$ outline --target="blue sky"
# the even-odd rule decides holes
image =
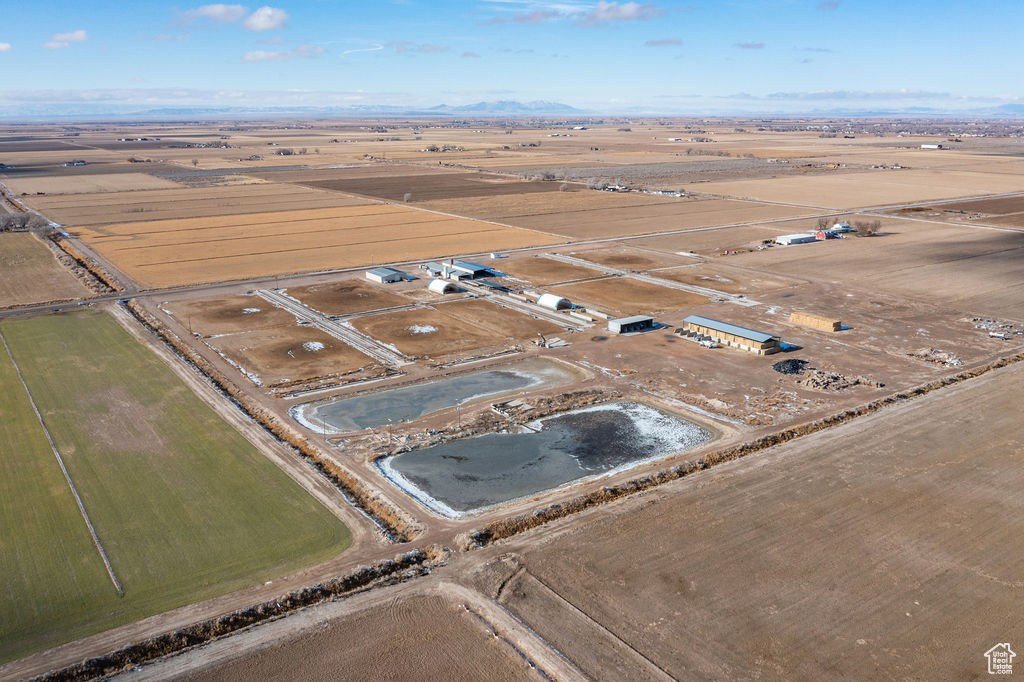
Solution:
[[[957,109],[1024,101],[1024,59],[1018,49],[1024,5],[1016,0],[904,2],[897,0],[758,0],[621,2],[573,0],[380,1],[372,3],[343,0],[271,0],[271,4],[182,4],[37,0],[6,12],[0,31],[1,104],[84,100],[161,104],[382,104],[416,106],[501,99],[550,100],[605,112],[640,107],[664,112],[812,110],[821,107],[930,106]]]

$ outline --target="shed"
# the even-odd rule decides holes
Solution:
[[[774,241],[777,244],[784,245],[788,245],[814,242],[816,239],[814,234],[802,233],[798,233],[796,234],[784,235],[776,237]]]
[[[772,354],[781,350],[781,341],[778,337],[768,333],[755,330],[697,315],[691,315],[684,319],[691,331],[704,335],[723,345],[735,347],[762,355]]]
[[[654,319],[649,316],[636,315],[630,317],[614,319],[608,321],[608,330],[613,333],[622,334],[646,331],[654,328]]]
[[[471,278],[485,277],[492,276],[493,272],[487,267],[477,263],[466,261],[454,260],[451,264],[452,268],[467,275]]]
[[[405,280],[406,275],[403,271],[388,267],[380,267],[367,271],[365,274],[366,278],[379,283],[391,283]]]
[[[554,310],[570,309],[572,306],[571,302],[567,299],[550,293],[545,293],[538,297],[537,304],[542,307]]]
[[[436,278],[429,282],[428,287],[429,290],[435,293],[442,294],[452,293],[460,291],[460,289],[453,282]]]
[[[441,264],[434,262],[427,262],[429,263],[424,263],[419,266],[422,269],[426,271],[431,275],[435,277],[442,276],[443,268]]]

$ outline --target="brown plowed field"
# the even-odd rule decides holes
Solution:
[[[654,314],[708,303],[706,297],[627,278],[616,277],[555,287],[552,291],[566,297],[574,303],[593,307],[603,312],[614,315],[625,316],[640,314]]]
[[[536,285],[544,285],[552,283],[600,276],[604,273],[597,270],[582,267],[550,259],[532,256],[524,256],[501,261],[496,269],[513,277],[524,279]]]
[[[771,240],[776,236],[796,231],[794,224],[785,222],[774,225],[760,225],[699,231],[680,234],[660,236],[638,240],[636,244],[674,251],[690,251],[704,255],[712,255],[728,250],[736,250],[754,247],[765,240]]]
[[[528,216],[538,217],[569,212],[638,207],[644,209],[656,206],[685,206],[700,201],[692,199],[658,197],[639,193],[619,193],[582,189],[582,185],[570,184],[571,191],[546,192],[528,195],[501,195],[427,201],[419,204],[424,208],[476,218],[497,220],[501,222],[514,222],[512,218]]]
[[[326,209],[117,224],[99,228],[83,228],[77,231],[86,243],[143,286],[156,287],[360,266],[375,262],[418,259],[489,250],[543,245],[558,242],[559,238],[536,232],[420,211],[400,206],[372,205]]]
[[[457,353],[465,353],[487,347],[500,347],[506,340],[501,335],[482,329],[443,312],[446,306],[437,309],[421,308],[356,318],[351,321],[352,327],[373,338],[396,347],[403,353],[412,356],[424,356],[435,358]]]
[[[985,651],[998,642],[1024,640],[1020,570],[1024,524],[1020,501],[1008,492],[1024,486],[1019,447],[1006,447],[1024,439],[1024,423],[1018,417],[1015,389],[1024,378],[1024,366],[1018,364],[994,374],[871,415],[665,487],[656,498],[634,498],[616,513],[582,519],[561,531],[519,541],[529,573],[557,593],[562,609],[531,608],[530,591],[525,589],[526,608],[518,609],[516,599],[506,600],[540,636],[573,645],[569,655],[583,667],[609,652],[601,635],[609,632],[678,679],[812,679],[921,678],[980,678],[986,675]],[[590,620],[593,637],[565,637],[562,627],[579,621],[580,610]]]
[[[333,180],[308,181],[301,184],[317,188],[335,190],[392,201],[403,201],[405,193],[411,193],[413,202],[444,199],[512,194],[542,193],[558,191],[558,184],[551,182],[526,182],[507,178],[503,176],[448,172],[444,173],[370,177]]]
[[[340,281],[290,288],[286,291],[288,295],[299,300],[306,305],[327,315],[344,315],[360,312],[394,307],[409,304],[410,300],[396,294],[384,290],[384,285],[375,284],[363,279],[348,279]]]
[[[0,308],[14,305],[44,302],[52,300],[82,297],[91,294],[80,282],[57,261],[50,249],[31,233],[0,233]]]
[[[719,263],[700,263],[690,266],[667,269],[661,269],[648,273],[654,276],[665,279],[709,288],[728,293],[752,293],[799,285],[804,281],[763,272],[734,267]]]
[[[645,271],[653,268],[694,263],[692,258],[678,256],[674,254],[626,246],[615,245],[571,253],[577,257],[611,267],[636,271]]]
[[[438,309],[447,314],[510,338],[521,340],[535,338],[538,333],[549,335],[565,331],[564,327],[498,305],[483,299],[467,299],[439,305]]]
[[[1024,196],[1015,196],[990,199],[967,201],[943,204],[932,207],[921,207],[926,209],[958,211],[958,210],[996,215],[1024,212]]]
[[[181,218],[190,218],[251,213],[257,209],[275,212],[358,205],[367,204],[365,200],[332,192],[320,191],[294,185],[270,183],[245,185],[220,186],[192,189],[148,190],[94,194],[74,194],[55,197],[28,197],[25,201],[59,223],[75,226],[90,226],[144,220],[152,221]]]
[[[323,626],[234,660],[228,660],[180,679],[190,682],[233,682],[273,680],[505,680],[542,678],[507,643],[493,634],[478,617],[455,604],[434,596],[417,596],[380,605],[348,617],[326,622]]]

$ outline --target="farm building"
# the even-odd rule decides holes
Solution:
[[[469,278],[474,279],[482,277],[488,277],[493,275],[492,271],[487,267],[473,262],[456,260],[451,262],[449,267],[460,273],[464,273]]]
[[[762,355],[772,354],[781,351],[781,343],[779,337],[767,333],[754,330],[697,315],[691,315],[684,319],[691,331],[704,335],[725,346],[731,346]]]
[[[366,278],[378,283],[390,283],[404,281],[406,275],[403,271],[388,267],[379,267],[366,272]]]
[[[428,287],[429,290],[435,293],[441,294],[454,293],[460,291],[460,290],[453,282],[442,279],[435,278],[429,282]]]
[[[570,309],[572,306],[571,302],[567,299],[550,293],[541,294],[537,299],[537,304],[542,307],[554,310]]]
[[[790,322],[825,331],[840,331],[842,328],[841,321],[814,314],[799,312],[793,312],[790,316]]]
[[[936,149],[940,150],[944,148],[942,144],[929,143],[925,143],[920,145],[920,149],[925,150],[936,150]]]
[[[654,328],[654,322],[653,317],[638,315],[630,317],[608,320],[608,330],[614,333],[623,334],[646,331]]]
[[[815,234],[801,233],[785,235],[775,237],[775,244],[786,245],[800,244],[805,243],[814,242],[816,239]]]

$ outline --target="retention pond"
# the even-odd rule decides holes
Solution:
[[[354,431],[412,420],[484,397],[492,397],[525,389],[545,388],[569,383],[576,378],[572,370],[555,361],[540,359],[532,359],[483,371],[346,398],[304,404],[292,408],[292,416],[312,429],[338,433]]]
[[[644,462],[687,451],[711,441],[716,435],[695,423],[637,402],[618,402],[586,408],[538,420],[515,432],[494,433],[459,440],[378,460],[377,466],[385,476],[432,511],[446,517],[458,517],[584,479],[630,468]]]

